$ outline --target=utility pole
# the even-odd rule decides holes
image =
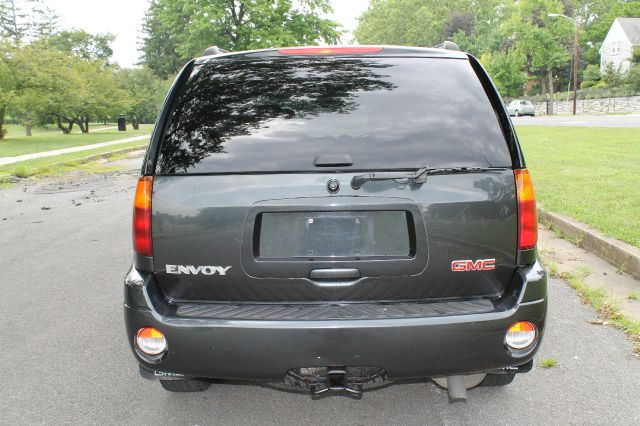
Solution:
[[[574,24],[575,32],[574,38],[573,55],[573,84],[574,88],[573,95],[573,115],[576,115],[577,92],[578,76],[578,59],[579,25],[577,19],[572,18],[562,14],[551,13],[547,15],[550,17],[559,17],[564,18],[570,21]]]

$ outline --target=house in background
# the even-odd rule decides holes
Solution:
[[[609,64],[612,64],[614,69],[618,70],[624,73],[627,72],[630,67],[634,47],[640,48],[640,18],[622,18],[618,17],[614,21],[600,49],[600,54],[601,58],[600,65],[600,71],[604,72]]]

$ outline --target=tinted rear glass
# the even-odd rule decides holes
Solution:
[[[257,172],[322,171],[313,163],[317,156],[331,154],[349,154],[353,165],[338,167],[345,170],[392,169],[407,169],[423,167],[511,167],[509,151],[494,111],[468,60],[423,58],[331,58],[277,59],[256,61],[220,60],[195,66],[170,115],[159,153],[157,172],[163,174]]]

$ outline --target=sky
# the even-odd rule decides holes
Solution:
[[[102,0],[45,0],[44,2],[60,16],[60,25],[62,29],[74,28],[81,29],[93,33],[102,33],[109,32],[115,35],[116,39],[111,46],[114,51],[113,60],[123,67],[131,67],[140,59],[137,50],[141,35],[141,23],[148,4],[147,0],[110,0],[106,2]],[[340,23],[349,33],[342,37],[345,43],[352,39],[351,32],[357,27],[357,18],[367,7],[370,0],[331,0],[335,12],[330,18]]]

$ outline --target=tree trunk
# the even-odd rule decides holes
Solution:
[[[0,140],[4,139],[5,131],[3,128],[4,119],[5,111],[5,107],[0,107]]]
[[[78,124],[80,127],[82,133],[89,133],[89,117],[87,116],[83,116],[85,117],[80,117]]]
[[[71,133],[73,126],[75,122],[75,118],[73,119],[64,118],[67,122],[69,127],[65,127],[62,123],[61,117],[57,115],[56,114],[57,127],[61,130],[62,130],[63,134],[67,134]]]
[[[549,86],[550,102],[549,111],[549,115],[553,115],[554,113],[554,95],[553,78],[553,74],[551,69],[549,69],[548,72]]]
[[[139,128],[139,120],[138,122],[137,117],[133,117],[132,120],[132,126],[134,130],[138,130]]]
[[[32,136],[32,128],[31,124],[27,123],[26,125],[25,123],[25,132],[26,136]]]

